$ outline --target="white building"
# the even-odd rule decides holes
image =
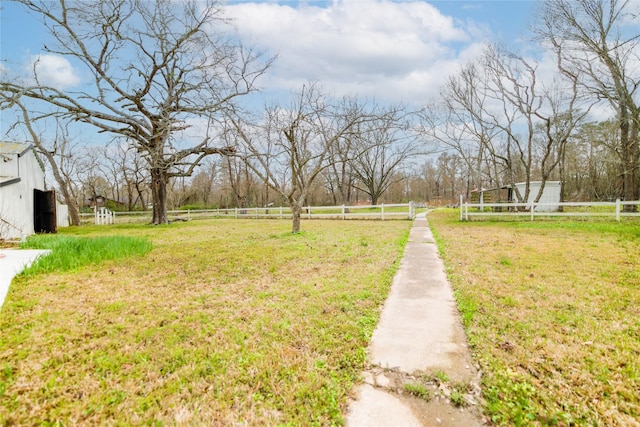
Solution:
[[[0,142],[0,240],[15,239],[23,238],[35,232],[57,232],[58,222],[68,226],[68,218],[65,224],[66,212],[66,205],[60,208],[61,217],[59,222],[57,216],[58,206],[54,190],[46,191],[44,168],[31,145],[16,143]]]
[[[546,181],[542,194],[538,202],[542,205],[536,205],[535,210],[539,212],[553,212],[558,210],[561,199],[561,185],[560,181]],[[532,203],[536,198],[540,190],[542,183],[541,181],[532,181],[529,183],[530,191],[526,203]],[[514,184],[521,196],[524,196],[526,188],[526,183],[524,182]],[[508,200],[513,202],[517,202],[517,198],[514,190],[507,187],[509,192]]]

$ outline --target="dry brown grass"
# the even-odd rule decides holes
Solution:
[[[561,221],[498,223],[494,222],[460,223],[453,212],[434,212],[428,217],[435,230],[463,315],[474,353],[484,372],[484,391],[487,402],[486,410],[496,423],[511,425],[589,425],[628,426],[639,425],[640,409],[640,224],[636,222],[616,223],[592,221]]]
[[[339,425],[353,383],[359,376],[365,362],[366,348],[410,228],[410,221],[364,222],[311,221],[305,224],[303,234],[291,235],[289,221],[256,220],[212,220],[158,227],[146,226],[89,227],[69,231],[82,235],[121,234],[150,237],[155,247],[147,256],[83,267],[79,271],[18,278],[13,284],[0,316],[0,424],[168,425]]]

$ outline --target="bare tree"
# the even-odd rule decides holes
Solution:
[[[94,173],[103,177],[109,186],[108,191],[102,195],[107,197],[118,204],[123,202],[122,196],[123,184],[126,180],[123,174],[123,169],[120,164],[121,160],[118,151],[118,144],[108,144],[105,146],[99,146],[92,149],[90,157],[92,160]]]
[[[403,179],[404,175],[398,173],[402,167],[407,166],[407,162],[413,157],[419,153],[415,137],[407,132],[406,115],[402,109],[393,107],[389,109],[375,120],[369,121],[358,127],[355,134],[356,146],[356,155],[349,162],[354,175],[360,184],[355,187],[370,196],[372,205],[377,205],[380,198],[390,186]]]
[[[220,170],[219,163],[208,160],[204,162],[200,167],[200,171],[193,177],[191,184],[195,194],[197,195],[197,199],[202,202],[203,207],[209,207],[211,204],[212,195]]]
[[[574,142],[570,145],[565,161],[569,164],[565,167],[568,171],[565,176],[569,192],[578,200],[598,200],[611,201],[619,197],[623,188],[623,172],[619,154],[619,140],[616,130],[618,125],[613,121],[598,123],[587,123],[581,126],[572,138]]]
[[[132,211],[139,205],[144,211],[148,182],[149,184],[148,174],[144,167],[144,162],[134,144],[120,141],[115,141],[105,151],[105,156],[112,165],[112,172],[122,198],[117,199],[126,204],[127,211]]]
[[[578,80],[584,90],[593,96],[594,102],[605,99],[617,115],[623,183],[622,196],[627,200],[637,200],[640,196],[640,66],[640,33],[638,29],[638,16],[640,16],[640,6],[637,1],[621,0],[547,0],[541,9],[540,25],[536,28],[538,35],[551,45],[557,55],[559,68],[562,73]],[[624,206],[632,210],[636,206]]]
[[[469,140],[477,149],[469,151],[471,156],[476,152],[477,183],[481,183],[482,158],[486,155],[491,158],[489,174],[494,175],[498,185],[503,181],[514,189],[519,201],[529,200],[530,181],[537,178],[543,180],[540,190],[535,197],[536,202],[541,197],[545,182],[559,163],[565,146],[573,130],[585,118],[589,108],[578,109],[579,98],[576,78],[546,82],[540,81],[535,62],[502,49],[491,46],[486,50],[480,67],[468,66],[456,77],[451,78],[445,90],[445,105],[449,112],[447,118],[454,121],[438,128],[440,133],[430,132],[439,140],[455,148],[471,169],[473,162],[463,145]],[[518,181],[525,181],[525,193],[521,194],[514,184]]]
[[[520,201],[529,200],[530,180],[534,178],[534,164],[538,161],[541,173],[537,177],[542,183],[534,201],[538,201],[544,190],[544,186],[551,173],[558,165],[567,142],[572,132],[588,113],[588,108],[581,110],[577,108],[578,101],[577,80],[575,76],[568,81],[540,82],[537,70],[537,64],[524,58],[501,49],[490,48],[485,55],[485,67],[490,77],[489,89],[492,97],[500,106],[500,114],[490,113],[492,123],[505,134],[507,154],[514,156],[519,166],[523,169],[526,186],[524,195],[517,194]],[[512,168],[509,175],[509,182],[518,194],[514,181],[515,175]],[[537,152],[535,143],[539,143]]]
[[[17,95],[45,103],[62,111],[65,118],[94,126],[98,131],[111,133],[131,141],[145,158],[150,175],[153,200],[153,224],[167,223],[167,184],[171,178],[190,175],[205,156],[213,154],[230,154],[229,148],[214,146],[216,118],[238,97],[254,91],[256,79],[266,71],[271,61],[261,62],[255,54],[243,48],[229,32],[222,6],[214,1],[187,0],[179,2],[167,0],[150,1],[122,0],[44,2],[18,0],[41,20],[57,43],[44,47],[45,52],[70,58],[81,65],[94,78],[90,89],[73,91],[47,86],[39,79],[37,62],[33,69],[35,84],[20,83],[7,79],[0,83],[3,94]]]
[[[324,171],[324,179],[325,187],[328,189],[332,196],[334,204],[348,205],[350,201],[355,181],[352,160],[358,155],[356,142],[357,136],[354,134],[349,134],[339,140],[331,149],[330,156],[331,158],[329,167]]]
[[[194,198],[194,194],[187,177],[181,176],[182,177],[177,177],[170,182],[167,190],[167,204],[169,209],[177,209],[191,203]]]
[[[246,163],[241,158],[228,156],[225,160],[225,163],[229,188],[234,198],[235,207],[242,208],[250,207],[255,189],[255,179]]]
[[[266,109],[265,115],[259,123],[248,123],[233,115],[228,116],[231,130],[227,137],[237,140],[239,152],[250,169],[265,183],[286,200],[292,211],[292,233],[300,232],[300,215],[317,178],[330,164],[330,153],[336,144],[352,132],[358,123],[362,123],[371,117],[370,113],[366,113],[364,106],[351,99],[345,99],[339,104],[331,104],[314,83],[303,87],[288,107],[273,106]]]
[[[427,107],[420,113],[421,123],[420,131],[428,142],[436,145],[437,150],[451,150],[460,156],[472,173],[472,184],[477,190],[492,184],[498,187],[502,185],[502,177],[500,173],[498,163],[509,165],[511,159],[501,156],[502,152],[499,140],[500,129],[493,125],[486,115],[486,111],[491,111],[490,106],[492,100],[489,96],[487,75],[480,65],[471,64],[464,67],[456,74],[450,76],[441,90],[441,102]],[[487,168],[485,163],[489,159],[492,167]]]

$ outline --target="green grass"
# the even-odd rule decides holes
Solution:
[[[404,391],[410,394],[425,400],[430,401],[434,396],[434,392],[426,386],[422,384],[412,383],[404,383]]]
[[[465,399],[464,398],[464,394],[457,390],[453,390],[449,398],[453,406],[458,407],[463,407],[467,405],[467,403]]]
[[[620,223],[606,220],[514,221],[510,222],[490,221],[459,222],[457,211],[444,210],[431,213],[428,217],[452,283],[473,353],[483,372],[483,393],[486,400],[485,412],[497,425],[595,425],[618,426],[636,425],[640,417],[640,260],[640,221],[627,220]]]
[[[439,370],[437,370],[433,375],[433,379],[438,383],[445,383],[449,382],[449,378],[445,371]]]
[[[115,260],[127,258],[133,256],[142,256],[151,250],[152,246],[151,242],[144,238],[139,238],[124,236],[101,236],[93,238],[58,235],[32,235],[20,247],[24,249],[46,249],[52,252],[46,256],[39,257],[35,262],[22,272],[23,276],[56,271],[62,272],[77,269],[84,265],[95,264],[108,260]]]
[[[74,270],[24,275],[15,279],[0,313],[0,425],[341,425],[350,393],[365,366],[367,347],[411,227],[410,221],[312,221],[305,224],[303,233],[291,235],[289,220],[217,220],[178,223],[166,226],[119,225],[70,228],[63,235],[90,239],[107,235],[132,237],[151,240],[154,248],[145,255],[87,264]]]

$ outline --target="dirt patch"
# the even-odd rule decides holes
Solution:
[[[464,425],[488,424],[479,407],[483,403],[480,386],[480,374],[466,381],[451,381],[442,372],[430,373],[418,373],[410,374],[396,370],[377,367],[372,367],[365,372],[365,383],[391,394],[412,410],[413,415],[425,425],[449,426],[453,427]]]

